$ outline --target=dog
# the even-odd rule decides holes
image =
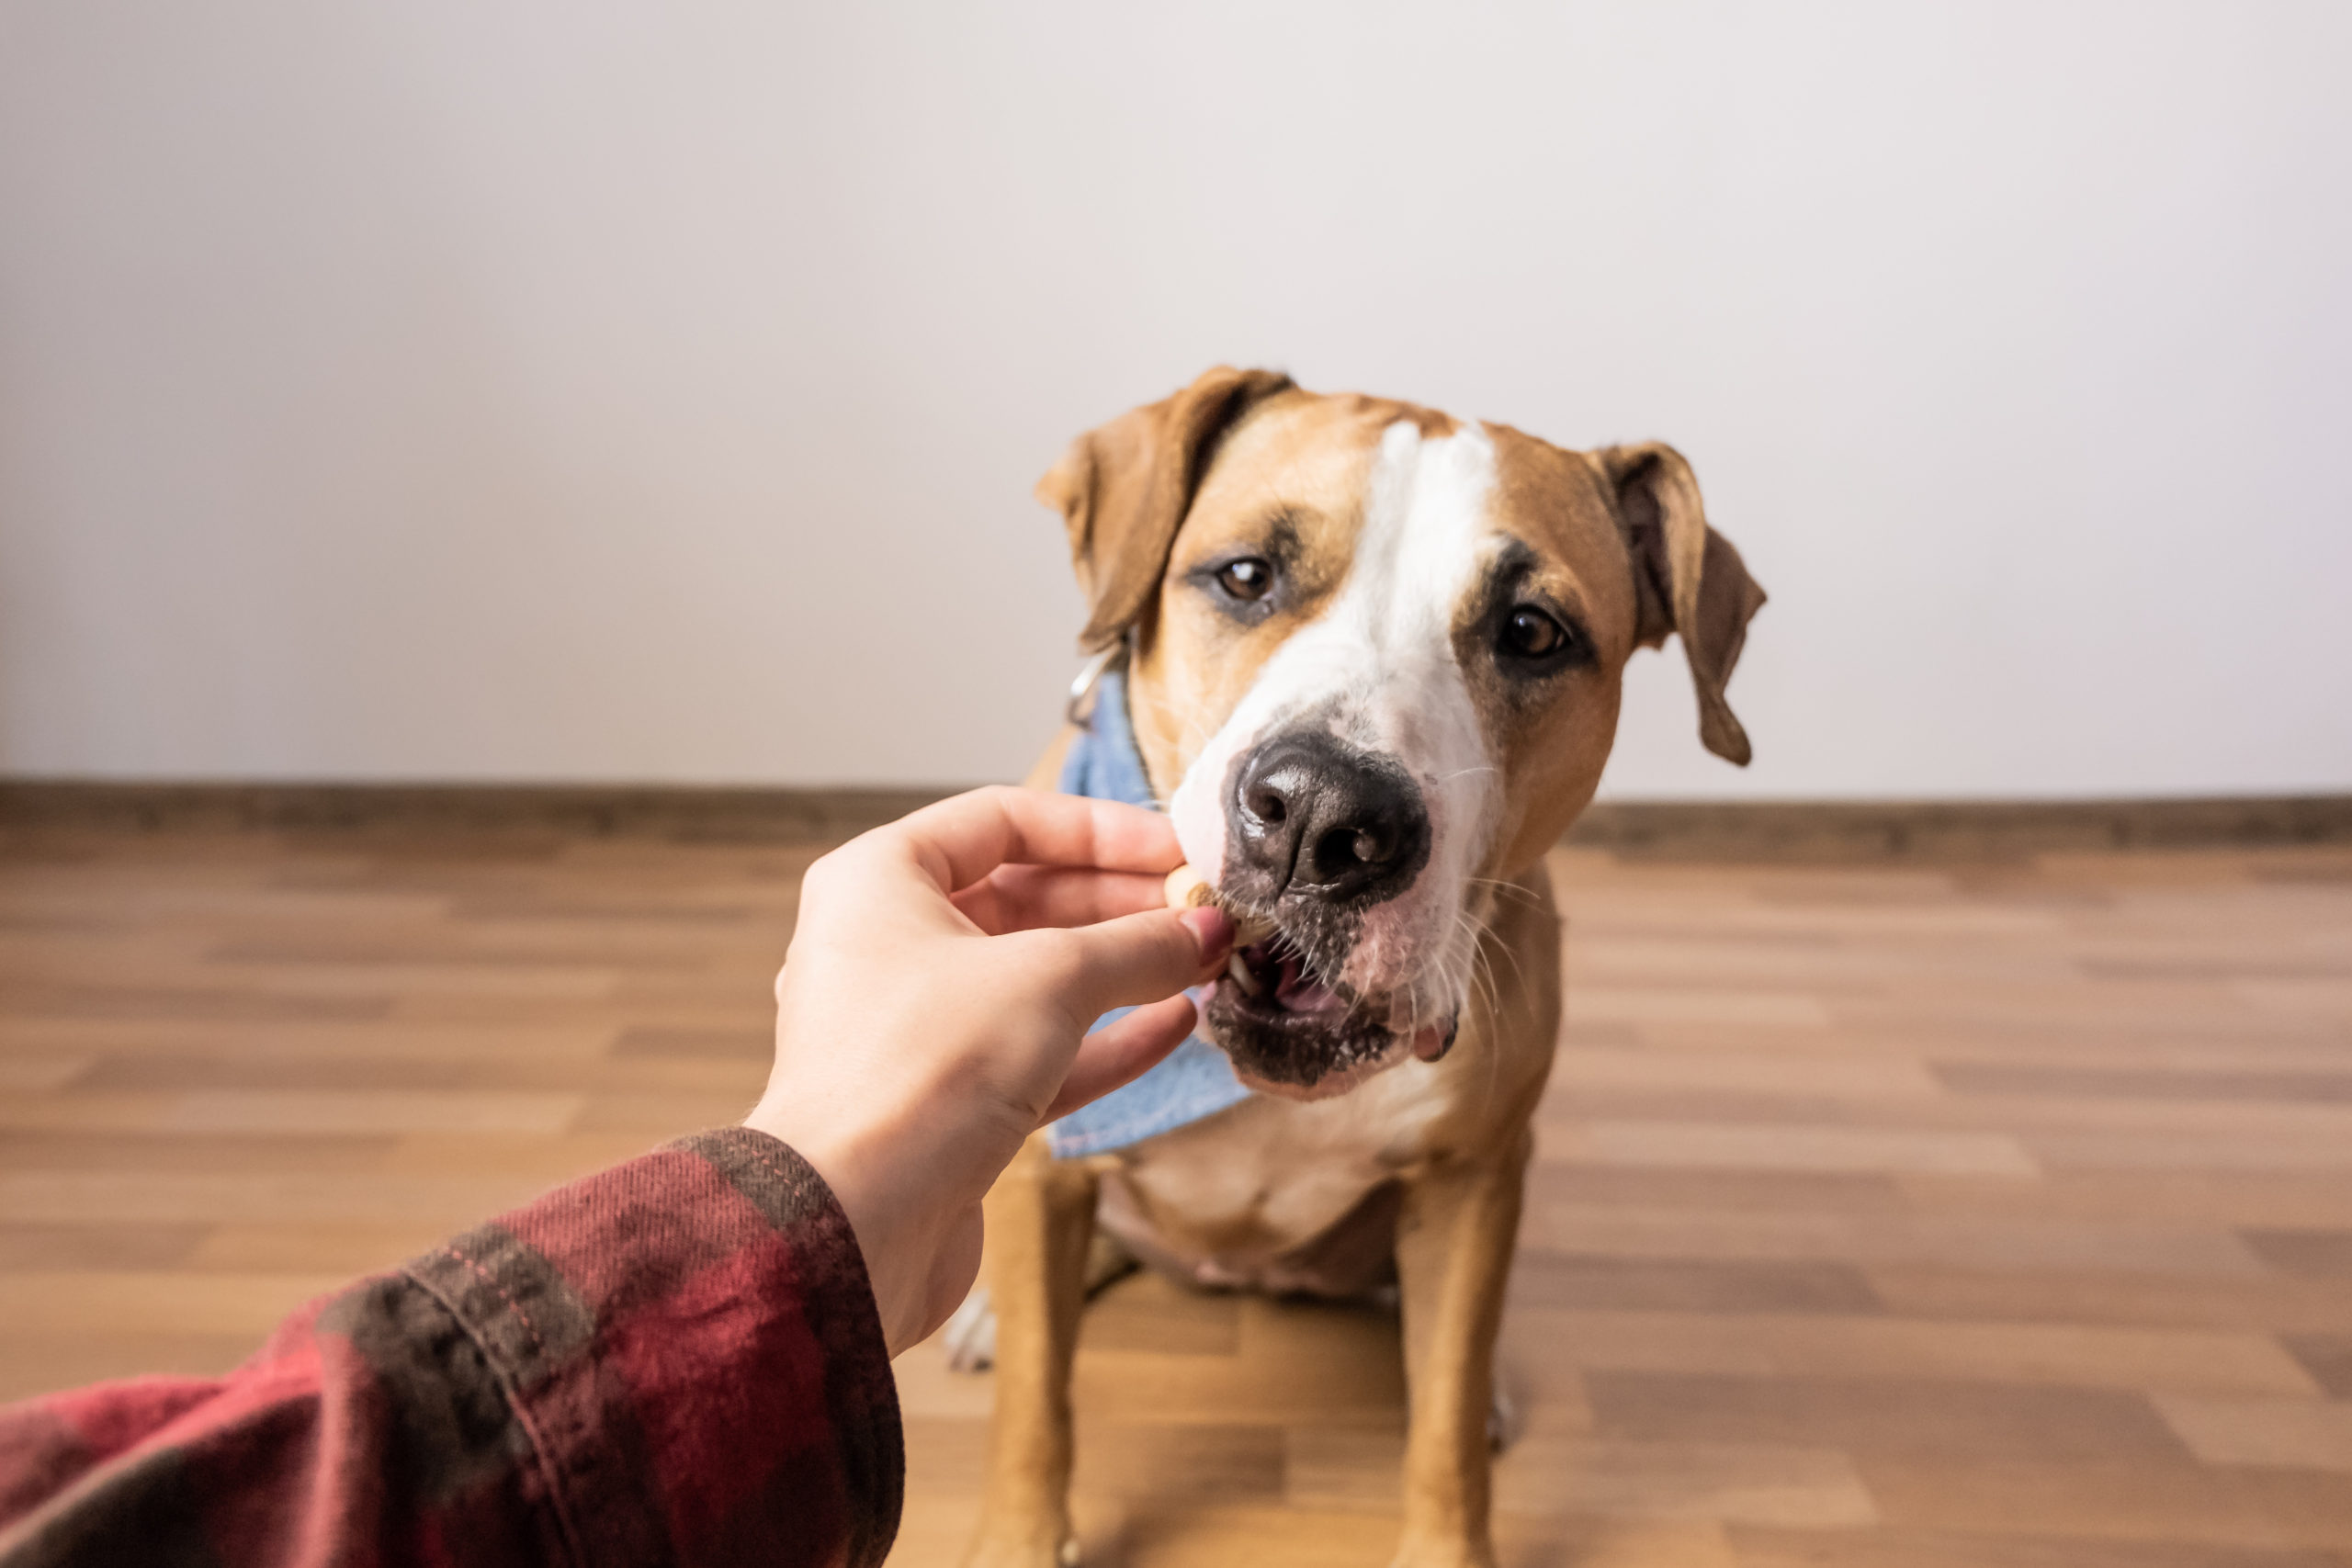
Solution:
[[[1572,452],[1505,427],[1379,398],[1309,393],[1278,372],[1222,367],[1078,439],[1036,492],[1061,514],[1090,614],[1080,643],[1114,662],[1133,749],[1191,863],[1243,919],[1276,930],[1243,950],[1203,998],[1200,1029],[1236,1087],[1207,1113],[1112,1149],[1077,1154],[1034,1137],[986,1201],[987,1280],[956,1326],[972,1360],[992,1312],[996,1402],[983,1515],[967,1568],[1050,1568],[1077,1561],[1067,1501],[1074,1437],[1068,1389],[1080,1313],[1106,1237],[1130,1256],[1203,1285],[1355,1298],[1393,1284],[1401,1313],[1409,1406],[1397,1568],[1474,1568],[1493,1563],[1488,1518],[1492,1359],[1532,1147],[1531,1118],[1547,1078],[1560,1017],[1559,935],[1544,857],[1593,795],[1613,740],[1624,663],[1678,635],[1697,691],[1702,743],[1742,766],[1751,749],[1724,692],[1763,595],[1731,544],[1709,526],[1690,465],[1657,442]],[[1091,732],[1072,727],[1046,752],[1030,784],[1051,788]]]

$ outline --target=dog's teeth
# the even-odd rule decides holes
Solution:
[[[1239,953],[1237,950],[1228,956],[1227,974],[1245,994],[1253,998],[1261,994],[1261,987]]]

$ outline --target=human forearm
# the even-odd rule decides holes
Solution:
[[[895,1393],[861,1258],[840,1209],[805,1162],[773,1138],[741,1129],[702,1134],[566,1187],[409,1263],[298,1311],[254,1358],[220,1380],[146,1379],[51,1396],[0,1411],[0,1564],[166,1560],[180,1540],[227,1562],[278,1565],[347,1560],[500,1565],[517,1562],[879,1563],[896,1528],[903,1466]]]

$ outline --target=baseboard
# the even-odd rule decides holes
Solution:
[[[1713,803],[1679,802],[1600,803],[1589,807],[1570,830],[1567,843],[1634,857],[1722,860],[1919,859],[1985,859],[2052,852],[2237,848],[2352,842],[2352,795],[2331,795],[2149,798],[2064,801],[1941,801]]]
[[[835,840],[860,832],[954,793],[954,787],[820,789],[679,786],[323,784],[154,784],[68,781],[0,781],[0,828],[92,830],[492,833],[548,832],[571,836],[753,841]]]
[[[153,784],[71,781],[0,781],[0,829],[28,830],[518,833],[731,841],[821,841],[845,838],[952,793],[948,787],[801,789],[673,786]],[[2002,858],[2042,852],[2352,843],[2352,795],[2064,801],[1694,803],[1616,801],[1590,807],[1567,836],[1570,845],[1642,858],[1762,860]]]

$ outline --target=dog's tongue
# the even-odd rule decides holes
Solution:
[[[1313,1013],[1329,1010],[1344,1006],[1342,999],[1328,987],[1306,973],[1295,957],[1286,955],[1283,962],[1282,975],[1275,994],[1276,1002],[1283,1010],[1295,1013]]]

